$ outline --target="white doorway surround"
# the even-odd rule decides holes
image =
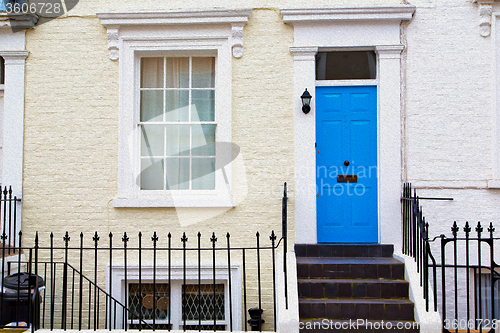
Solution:
[[[401,176],[401,145],[402,141],[401,130],[402,117],[401,100],[402,85],[401,80],[401,53],[404,49],[401,40],[400,26],[402,21],[410,21],[416,8],[407,4],[388,7],[327,8],[307,9],[281,9],[282,20],[294,28],[294,46],[290,48],[294,58],[294,93],[295,105],[294,109],[295,155],[295,217],[296,243],[317,244],[316,213],[316,202],[315,99],[313,95],[310,114],[304,114],[301,109],[301,95],[306,87],[313,94],[316,84],[315,73],[315,57],[318,51],[374,50],[377,55],[377,78],[373,83],[377,85],[378,97],[377,115],[378,159],[378,199],[379,243],[394,244],[396,250],[400,248],[401,240],[401,210],[400,201],[402,181]],[[357,83],[346,81],[329,81],[330,85],[351,85]]]

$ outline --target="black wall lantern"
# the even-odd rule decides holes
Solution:
[[[302,111],[306,114],[308,114],[309,113],[311,109],[310,104],[312,97],[306,88],[301,97],[302,101]]]

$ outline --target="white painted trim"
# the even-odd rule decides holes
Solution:
[[[414,259],[408,256],[399,253],[394,253],[394,257],[404,263],[405,267],[405,280],[409,282],[409,296],[411,301],[414,302],[414,311],[415,321],[419,324],[420,332],[433,333],[442,333],[442,322],[440,314],[432,309],[434,300],[432,292],[429,295],[428,301],[430,305],[430,311],[426,312],[426,306],[422,287],[420,287],[420,275],[417,273],[418,269]],[[431,288],[430,281],[429,282],[429,288]]]
[[[495,63],[494,80],[494,95],[492,111],[493,121],[492,169],[492,179],[488,181],[487,187],[493,189],[500,188],[500,75],[498,71],[500,70],[500,13],[496,12],[493,16],[493,29],[492,42],[493,46]]]
[[[286,308],[285,299],[285,286],[283,262],[281,259],[283,256],[283,251],[277,254],[278,259],[276,262],[276,281],[277,323],[277,333],[299,333],[299,313],[297,279],[297,269],[295,252],[287,252],[287,269],[288,289],[287,287],[288,295],[288,309]]]
[[[313,8],[291,9],[280,9],[281,15],[284,22],[292,25],[295,23],[299,22],[338,21],[381,20],[385,21],[390,20],[400,21],[405,20],[411,20],[416,7],[408,5],[400,5],[402,6],[380,7],[375,7],[327,8]]]
[[[0,44],[0,56],[4,58],[5,68],[5,83],[3,86],[3,118],[1,124],[3,126],[2,151],[2,174],[1,178],[2,182],[2,186],[12,186],[12,195],[20,199],[22,198],[23,190],[23,163],[24,141],[25,77],[25,62],[28,55],[28,51],[11,49],[5,50],[1,47],[5,45]],[[11,44],[25,47],[25,32],[21,31],[14,33],[8,33]],[[16,222],[16,230],[21,231],[22,207],[21,203],[17,203]],[[4,47],[9,47],[8,43]]]
[[[315,83],[316,86],[367,86],[369,85],[374,86],[378,85],[378,79],[368,79],[366,80],[316,80]]]
[[[19,29],[27,29],[34,28],[38,20],[38,16],[34,14],[14,14],[0,13],[0,29],[6,29],[4,28],[12,29],[10,28]],[[23,35],[24,38],[24,32]]]
[[[392,244],[396,247],[401,247],[400,224],[401,160],[401,82],[400,73],[401,65],[400,24],[402,20],[410,20],[415,10],[414,6],[403,5],[390,7],[301,9],[280,9],[284,22],[294,26],[294,46],[289,49],[294,57],[294,92],[295,108],[294,112],[295,126],[295,207],[296,243],[306,243],[313,244],[317,242],[316,211],[315,136],[315,55],[318,50],[375,50],[377,54],[377,80],[371,81],[370,85],[376,82],[378,95],[378,115],[377,119],[378,131],[378,204],[379,242]],[[310,113],[306,115],[301,111],[300,96],[306,87],[313,96]],[[338,85],[348,85],[347,80]]]
[[[217,9],[161,12],[163,11],[123,12],[110,12],[96,13],[102,25],[107,28],[108,40],[108,49],[111,60],[118,60],[119,56],[120,38],[120,32],[122,28],[136,28],[144,26],[151,28],[154,27],[163,27],[175,25],[231,25],[231,34],[229,37],[234,57],[239,58],[243,55],[243,28],[251,16],[252,10],[246,8],[244,9]]]
[[[231,265],[231,289],[233,310],[232,312],[233,328],[236,332],[242,329],[242,268],[238,265]],[[125,280],[125,267],[120,265],[112,266],[112,290],[109,285],[110,268],[108,264],[106,271],[106,291],[124,305],[126,292]],[[223,283],[225,290],[225,318],[224,323],[229,328],[229,279],[228,266],[217,265],[215,268],[216,272],[216,284]],[[171,310],[177,312],[172,314],[172,329],[177,330],[181,324],[181,320],[182,316],[181,311],[182,307],[180,297],[172,292],[171,299],[172,303]],[[182,265],[172,265],[170,268],[172,287],[182,285],[184,277]],[[186,269],[186,282],[194,284],[198,283],[198,265],[189,265],[185,267]],[[213,284],[213,267],[202,265],[200,269],[201,274],[201,283],[209,284]],[[168,266],[156,265],[156,283],[168,283]],[[139,266],[127,266],[127,283],[137,283],[139,280]],[[151,283],[153,280],[153,266],[141,266],[141,279],[142,283]],[[117,311],[116,315],[117,323],[122,323],[122,311]]]

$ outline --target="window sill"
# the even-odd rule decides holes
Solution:
[[[223,207],[230,208],[235,207],[234,200],[228,195],[222,195],[218,193],[208,194],[197,194],[189,193],[181,194],[173,193],[175,194],[155,195],[151,195],[136,197],[118,197],[113,200],[113,206],[116,208],[150,208],[155,207],[159,208],[164,207],[172,207],[213,208],[219,208]]]

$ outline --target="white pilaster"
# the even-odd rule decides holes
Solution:
[[[400,201],[402,180],[401,175],[402,166],[401,147],[402,142],[401,131],[401,54],[404,45],[389,45],[385,46],[376,46],[379,64],[378,69],[379,84],[378,95],[379,106],[378,125],[379,169],[378,167],[379,212],[380,244],[394,244],[395,250],[399,250],[401,246],[401,205]]]
[[[301,244],[307,243],[312,244],[317,242],[316,213],[316,189],[315,122],[315,56],[318,50],[318,47],[291,47],[290,49],[294,57],[294,114],[295,164],[295,217],[296,243]],[[311,111],[307,114],[302,113],[302,103],[300,98],[306,87],[313,97],[311,101]]]
[[[0,51],[0,56],[4,57],[5,63],[4,107],[3,122],[3,171],[2,180],[4,185],[11,185],[13,189],[13,195],[20,197],[22,196],[22,180],[23,158],[24,114],[24,98],[25,66],[25,60],[28,54],[28,51]]]

